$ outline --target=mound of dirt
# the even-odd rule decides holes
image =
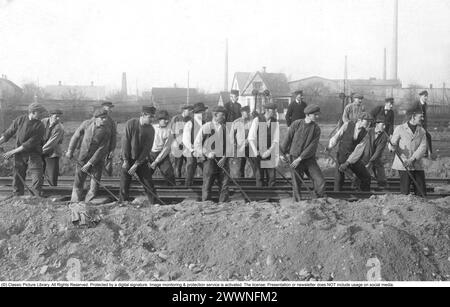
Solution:
[[[401,197],[389,195],[352,203],[331,199],[293,203],[287,200],[279,203],[250,203],[236,202],[221,204],[206,202],[184,202],[177,205],[138,208],[109,205],[100,206],[93,209],[103,220],[94,228],[82,229],[72,226],[67,205],[29,198],[15,198],[0,203],[0,279],[44,281],[83,280],[109,281],[116,280],[180,280],[255,280],[312,281],[316,280],[355,281],[367,280],[408,281],[450,280],[450,199],[425,202],[412,196]]]

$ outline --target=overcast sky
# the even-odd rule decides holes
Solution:
[[[224,82],[225,37],[229,39],[229,83],[235,71],[255,71],[266,65],[269,72],[284,72],[292,80],[315,75],[331,78],[343,78],[345,54],[349,59],[349,78],[382,77],[383,49],[388,48],[388,78],[391,74],[390,65],[392,46],[394,0],[125,0],[0,0],[0,72],[19,85],[29,81],[39,81],[40,85],[56,84],[60,80],[65,84],[84,85],[93,81],[97,84],[107,85],[109,89],[120,88],[121,72],[127,72],[130,92],[136,92],[136,80],[140,91],[156,86],[186,86],[188,69],[191,77],[191,86],[211,91],[222,90]],[[440,88],[445,81],[450,87],[450,0],[400,0],[399,28],[399,76],[405,86],[411,83],[432,84]]]

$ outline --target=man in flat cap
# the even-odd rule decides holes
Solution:
[[[363,112],[365,112],[365,108],[363,104],[363,102],[364,96],[360,94],[356,93],[353,96],[353,103],[350,104],[345,107],[344,112],[342,118],[343,123],[346,123],[351,121],[355,123]]]
[[[72,159],[77,145],[81,139],[81,145],[78,157],[72,194],[71,202],[78,202],[82,201],[84,183],[89,173],[99,182],[101,179],[106,156],[108,155],[111,137],[111,129],[107,126],[108,116],[107,110],[101,109],[97,109],[94,113],[94,117],[83,122],[71,138],[69,146],[65,156],[69,159]],[[91,180],[90,184],[90,188],[85,198],[85,202],[89,202],[95,197],[99,187],[96,181]]]
[[[114,107],[113,103],[109,101],[106,101],[102,103],[102,108],[108,113],[106,125],[111,132],[110,146],[109,144],[108,154],[105,161],[105,169],[106,173],[108,176],[112,176],[113,168],[114,150],[115,152],[117,141],[117,125],[115,121],[111,118],[112,111]]]
[[[199,156],[206,158],[203,164],[203,176],[202,199],[203,201],[212,200],[211,190],[214,183],[217,182],[219,190],[219,202],[227,202],[229,199],[229,189],[228,191],[230,177],[228,177],[229,171],[229,160],[226,155],[227,150],[226,115],[226,109],[221,106],[217,106],[212,109],[213,116],[212,120],[206,123],[202,126],[201,131],[196,137],[195,142],[195,148],[200,150]]]
[[[416,108],[420,108],[423,114],[423,119],[421,123],[422,127],[424,128],[426,132],[427,144],[427,150],[426,157],[431,157],[432,151],[433,153],[432,144],[432,139],[431,135],[428,131],[428,124],[427,109],[428,105],[427,104],[429,96],[429,95],[428,91],[424,90],[419,93],[419,99],[416,103]]]
[[[61,118],[64,113],[60,110],[52,110],[50,113],[50,117],[44,118],[42,121],[44,125],[45,129],[43,152],[44,170],[45,175],[47,180],[51,186],[57,186],[58,182],[59,172],[59,161],[62,154],[62,150],[61,146],[64,138],[64,128],[61,122]]]
[[[334,190],[337,191],[341,191],[345,180],[345,172],[349,169],[354,173],[359,180],[360,184],[360,189],[363,191],[370,191],[371,176],[361,159],[364,148],[362,143],[367,133],[367,130],[370,126],[372,119],[371,114],[364,112],[359,115],[357,122],[349,121],[343,124],[336,134],[330,139],[327,151],[330,151],[339,144],[337,155],[337,164],[336,168]]]
[[[194,146],[194,142],[197,135],[201,132],[201,128],[206,122],[206,111],[208,108],[201,102],[194,104],[193,113],[193,118],[185,124],[183,132],[183,136],[184,154],[186,158],[186,171],[185,186],[189,187],[193,185],[193,181],[198,165],[201,169],[202,165],[197,159]]]
[[[246,107],[241,108],[241,118],[236,119],[231,125],[230,134],[230,144],[233,144],[233,151],[235,158],[232,164],[236,169],[234,169],[234,173],[238,173],[240,178],[245,178],[245,168],[247,160],[249,160],[249,147],[248,136],[251,124],[252,124],[252,118],[250,114],[250,110],[249,106],[244,106]]]
[[[264,106],[264,115],[260,115],[253,119],[249,132],[250,158],[256,181],[256,186],[260,187],[264,185],[271,187],[274,187],[276,183],[276,170],[279,160],[279,124],[277,120],[277,105],[274,103],[269,103]],[[264,182],[266,178],[268,182]]]
[[[426,131],[421,125],[424,119],[423,111],[421,107],[416,104],[412,104],[407,110],[408,121],[405,123],[396,127],[390,142],[389,147],[391,151],[396,153],[392,168],[398,171],[400,176],[400,192],[406,195],[410,194],[411,183],[417,196],[426,196],[426,186],[423,159],[427,151],[427,142]],[[410,177],[410,175],[416,180],[417,186]],[[398,156],[399,154],[403,163]]]
[[[155,205],[155,200],[156,191],[152,179],[152,173],[149,168],[148,164],[148,160],[152,146],[154,141],[155,133],[152,123],[155,113],[155,108],[150,106],[144,106],[139,117],[128,120],[125,126],[125,133],[122,139],[122,143],[121,154],[122,162],[120,181],[120,202],[129,201],[129,190],[131,181],[133,176],[137,175],[142,183],[145,185],[144,190],[150,203]]]
[[[290,127],[293,122],[300,119],[304,119],[306,117],[304,111],[307,106],[303,99],[304,99],[303,92],[302,90],[299,90],[295,92],[294,91],[295,99],[289,106],[286,115],[285,119],[286,117],[287,126]]]
[[[174,158],[174,169],[176,179],[181,177],[183,165],[186,161],[186,157],[182,153],[184,149],[183,140],[182,142],[182,137],[184,126],[188,121],[191,121],[192,117],[193,105],[184,105],[182,108],[182,113],[174,117],[173,118],[170,125],[172,129],[172,133],[174,134],[175,138],[173,145],[174,146],[178,147],[178,154]]]
[[[157,112],[156,118],[158,123],[153,126],[155,131],[155,135],[154,140],[150,154],[150,161],[149,163],[152,173],[158,168],[169,185],[175,186],[176,184],[174,172],[173,167],[171,163],[169,154],[171,149],[172,142],[174,141],[174,136],[171,127],[169,127],[169,122],[170,118],[169,113],[165,110],[161,110]]]
[[[227,113],[226,116],[226,122],[232,122],[241,117],[241,105],[238,101],[239,97],[239,91],[237,90],[231,90],[230,95],[230,102],[226,103],[224,107],[225,107]]]
[[[370,113],[374,119],[380,118],[384,118],[385,120],[385,129],[386,133],[390,136],[393,134],[394,128],[395,115],[393,109],[394,102],[394,98],[390,97],[385,99],[385,104],[382,106],[378,106],[373,109]]]
[[[301,176],[305,173],[312,181],[314,186],[314,190],[317,197],[324,197],[325,185],[325,179],[320,168],[317,163],[316,156],[318,145],[320,140],[321,130],[319,126],[316,122],[319,119],[320,109],[317,105],[308,105],[304,111],[306,116],[305,119],[300,119],[293,122],[288,131],[288,135],[281,144],[280,149],[282,155],[280,160],[291,165],[291,168]],[[294,194],[294,201],[300,201],[301,189],[302,181],[292,174]]]
[[[9,159],[14,156],[13,183],[13,195],[18,196],[24,195],[24,181],[26,178],[27,169],[29,169],[32,181],[31,189],[35,196],[41,196],[41,191],[43,180],[43,172],[42,149],[44,140],[45,128],[41,121],[47,113],[46,109],[41,105],[37,103],[33,103],[28,108],[28,114],[20,116],[14,120],[8,129],[4,132],[0,138],[0,145],[9,141],[12,137],[16,136],[16,148],[3,154],[4,159]]]

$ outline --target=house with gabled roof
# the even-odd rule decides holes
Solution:
[[[239,100],[242,106],[250,106],[251,111],[256,110],[261,112],[263,103],[270,102],[277,103],[279,107],[278,112],[283,113],[291,101],[291,94],[287,77],[284,73],[268,73],[263,66],[263,70],[252,73],[245,73],[239,72],[235,74],[232,85],[232,89],[240,90],[240,95]],[[271,95],[267,97],[262,94],[267,90]],[[257,100],[255,104],[255,91],[258,92]]]

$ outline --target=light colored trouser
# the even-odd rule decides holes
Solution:
[[[76,169],[75,178],[71,199],[71,202],[78,202],[82,201],[83,190],[85,181],[89,175],[81,170],[81,166],[77,165]],[[104,162],[102,161],[90,168],[89,173],[92,174],[97,181],[101,180]],[[91,201],[96,195],[99,187],[97,183],[91,179],[90,188],[85,198],[85,202]]]

